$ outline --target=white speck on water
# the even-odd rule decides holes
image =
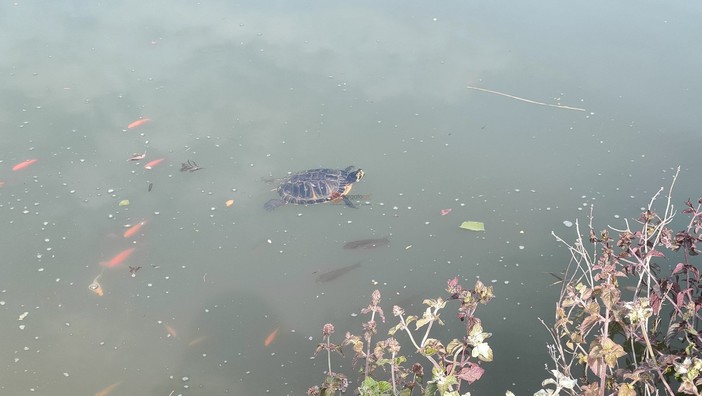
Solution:
[[[524,250],[525,248],[525,246],[524,245],[520,245],[519,248],[520,250]]]
[[[573,222],[572,222],[568,220],[564,220],[563,223],[565,226],[569,228],[573,226]]]

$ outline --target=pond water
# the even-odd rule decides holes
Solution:
[[[334,323],[338,343],[347,330],[361,334],[362,309],[377,288],[388,317],[384,330],[395,324],[390,314],[393,303],[421,315],[423,299],[443,295],[447,279],[458,275],[466,287],[479,279],[494,287],[495,299],[478,311],[495,354],[483,378],[470,389],[477,394],[533,394],[546,376],[548,334],[537,318],[551,319],[559,290],[549,272],[561,272],[570,256],[550,232],[572,241],[577,235],[564,222],[585,221],[593,204],[597,228],[624,226],[682,166],[673,199],[676,204],[701,196],[698,147],[702,147],[702,79],[701,5],[696,3],[622,2],[334,2],[83,2],[19,1],[0,4],[1,83],[0,130],[0,271],[0,391],[11,395],[136,394],[161,395],[300,395],[323,380],[327,359],[313,357],[324,323]],[[277,196],[273,179],[310,168],[343,169],[352,164],[365,170],[365,177],[353,187],[358,209],[340,205],[284,206],[267,213],[262,204]],[[436,338],[460,337],[463,328],[448,308]],[[391,244],[369,249],[343,249],[348,241],[387,237]],[[353,264],[351,270],[323,283],[321,273]],[[484,222],[485,233],[459,229],[463,220]],[[355,379],[348,360],[335,359],[334,367]],[[180,172],[189,160],[203,169]],[[96,280],[103,296],[88,288]]]

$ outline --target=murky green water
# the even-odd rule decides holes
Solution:
[[[459,274],[468,287],[478,278],[494,286],[497,299],[479,311],[496,357],[473,390],[477,394],[534,393],[545,376],[547,334],[536,318],[550,319],[558,290],[548,272],[560,272],[570,256],[550,234],[575,237],[562,221],[584,220],[592,203],[601,228],[635,216],[660,186],[668,186],[675,167],[682,165],[676,200],[700,197],[697,151],[701,143],[701,82],[700,6],[694,4],[515,2],[487,3],[328,3],[132,2],[21,2],[0,4],[0,137],[0,250],[0,357],[0,388],[3,394],[91,395],[117,382],[110,394],[189,395],[300,395],[323,379],[324,359],[311,359],[325,322],[335,323],[339,341],[347,329],[360,334],[360,312],[376,287],[383,293],[386,312],[397,302],[420,314],[422,298],[441,295],[447,279]],[[353,164],[367,173],[352,192],[371,196],[356,210],[341,205],[287,206],[266,213],[262,203],[277,196],[265,179],[315,167],[345,168]],[[344,242],[388,236],[391,246],[367,250],[344,250]],[[447,309],[438,337],[460,337],[461,328]],[[329,282],[316,282],[320,273],[359,262],[361,266]],[[485,222],[486,233],[474,233],[457,228],[465,220]],[[130,247],[133,254],[111,269],[99,265]],[[188,159],[205,168],[195,172],[179,172]],[[99,297],[87,288],[97,276],[105,295]],[[142,229],[125,239],[126,227],[144,221]],[[13,166],[31,158],[38,161],[13,172]],[[277,338],[267,347],[263,340],[277,328]],[[151,120],[132,129],[126,126],[142,117]],[[144,161],[128,161],[133,153],[145,153]],[[143,165],[162,157],[163,161],[148,171]]]

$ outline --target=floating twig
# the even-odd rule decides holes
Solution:
[[[145,158],[147,154],[145,150],[144,153],[141,154],[135,153],[127,160],[129,161],[137,161],[141,160]]]
[[[561,105],[550,104],[531,100],[512,95],[488,89],[471,86],[467,86],[468,89],[471,89],[490,93],[503,96],[514,99],[534,104],[565,109],[570,110],[582,111],[586,111],[586,109]]]
[[[194,161],[189,160],[185,163],[182,163],[182,165],[180,171],[182,172],[187,171],[192,172],[190,173],[200,170],[205,168],[203,168],[198,166]]]

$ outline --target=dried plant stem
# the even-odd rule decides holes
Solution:
[[[327,346],[326,351],[327,349],[327,356],[328,370],[328,374],[331,375],[332,374],[331,361],[331,356],[330,339],[330,335],[327,335],[326,338],[326,342]]]
[[[531,100],[512,95],[488,89],[471,86],[467,86],[468,89],[471,89],[499,95],[510,98],[534,104],[564,109],[570,110],[583,111],[587,109],[560,105],[549,104],[545,103]]]
[[[395,371],[396,367],[395,366],[395,362],[396,354],[393,350],[392,355],[392,362],[393,362],[391,366],[391,380],[393,391],[393,395],[397,394],[396,386]]]
[[[425,345],[426,341],[427,340],[434,321],[430,321],[428,324],[427,328],[423,337],[421,344],[422,348]],[[432,313],[432,316],[435,317],[439,309],[435,307]]]
[[[365,364],[365,377],[369,377],[369,366],[370,364],[369,359],[371,347],[371,340],[372,336],[370,333],[370,329],[369,331],[369,335],[367,341],[366,339],[367,345]],[[376,312],[377,311],[373,310],[371,316],[369,323],[374,323],[374,320]]]

